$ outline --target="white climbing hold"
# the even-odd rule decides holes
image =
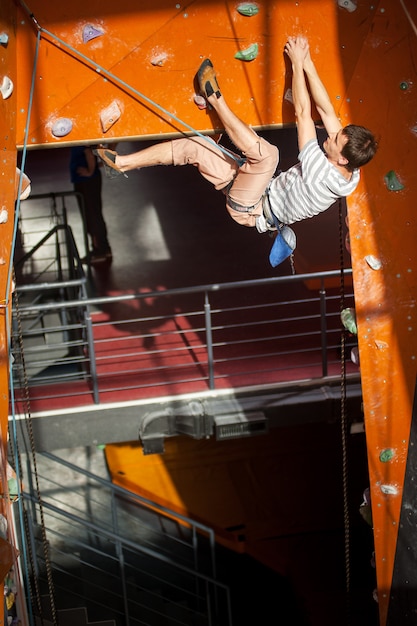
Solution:
[[[162,67],[166,61],[169,55],[165,52],[158,52],[160,53],[156,53],[151,57],[150,61],[153,66],[158,66]]]
[[[15,193],[17,199],[17,196],[19,188],[20,178],[22,175],[22,180],[20,194],[20,201],[24,200],[28,198],[31,192],[31,182],[29,178],[25,173],[21,173],[20,169],[16,167]]]
[[[8,43],[9,37],[7,33],[5,32],[1,32],[0,35],[0,44],[3,45],[7,45]]]
[[[2,95],[3,99],[7,99],[12,94],[14,86],[12,81],[8,76],[4,76],[0,87],[0,91]]]
[[[73,127],[72,121],[68,118],[60,118],[55,121],[52,127],[51,131],[53,135],[57,137],[61,137],[65,136],[70,133]]]
[[[205,98],[203,96],[199,95],[194,95],[194,102],[196,105],[200,110],[203,110],[207,108],[207,102]]]
[[[365,255],[365,260],[370,267],[374,270],[378,270],[382,268],[382,262],[376,257],[372,255],[367,255],[366,257]]]
[[[397,495],[398,493],[398,489],[395,485],[383,484],[380,487],[381,490],[383,494],[388,495]]]
[[[8,213],[7,209],[3,206],[0,211],[0,224],[3,224],[7,222],[8,220]]]

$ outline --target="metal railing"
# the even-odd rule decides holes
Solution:
[[[155,291],[144,289],[140,292],[101,297],[89,297],[89,279],[81,262],[72,227],[84,251],[88,254],[88,243],[81,211],[68,210],[66,202],[75,204],[76,196],[72,191],[33,196],[23,204],[20,226],[28,252],[19,254],[14,266],[22,279],[18,281],[13,316],[14,387],[17,393],[29,385],[33,410],[42,410],[52,405],[58,409],[123,400],[139,400],[184,393],[312,380],[340,374],[340,354],[341,328],[340,315],[339,270]],[[353,288],[349,284],[344,295],[345,306],[353,306]],[[48,222],[52,227],[46,236],[42,230]],[[347,347],[356,344],[356,337],[349,337]],[[344,273],[345,279],[352,274],[349,268]],[[358,372],[350,363],[351,372]]]
[[[129,626],[160,623],[177,625],[194,623],[208,626],[232,624],[229,588],[216,580],[215,540],[213,531],[207,527],[113,484],[108,480],[52,454],[43,453],[42,464],[47,473],[37,472],[41,495],[41,502],[31,481],[34,470],[29,460],[25,480],[28,490],[23,493],[29,537],[35,559],[32,573],[40,583],[44,580],[47,566],[51,568],[58,605],[83,606],[88,607],[88,614],[99,619],[114,619],[116,624]],[[42,534],[39,529],[43,522],[48,540],[48,564],[41,546]]]
[[[69,399],[79,405],[123,399],[127,400],[197,391],[271,384],[340,375],[340,293],[325,285],[339,276],[338,271],[299,275],[104,297],[88,298],[82,278],[62,283],[56,298],[46,297],[60,287],[58,283],[43,285],[41,299],[35,285],[18,288],[19,298],[33,294],[32,302],[19,304],[20,328],[31,395],[39,406],[53,398],[57,405],[65,406]],[[16,385],[19,389],[21,360],[18,353],[15,361]],[[353,306],[353,294],[351,288],[344,296],[346,306]],[[348,347],[357,343],[353,335],[348,342]],[[50,349],[52,345],[61,351],[58,356]],[[79,295],[68,299],[69,290]],[[18,346],[18,335],[15,331],[14,344]]]

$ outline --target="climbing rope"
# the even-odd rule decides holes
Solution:
[[[38,36],[45,35],[51,39],[52,45],[54,40],[69,51],[73,56],[77,57],[94,68],[99,73],[105,76],[117,85],[122,87],[161,112],[181,125],[210,144],[217,147],[226,155],[234,160],[240,165],[244,163],[245,159],[239,157],[231,151],[216,142],[208,136],[201,133],[169,111],[135,88],[99,64],[89,57],[85,55],[56,35],[40,25],[34,15],[29,9],[23,0],[19,0],[22,7],[28,15],[38,32]]]
[[[30,403],[29,387],[24,355],[23,336],[17,291],[14,291],[13,298],[16,313],[15,318],[17,321],[18,349],[13,352],[19,355],[21,368],[21,387],[25,391],[22,402],[23,406],[23,411],[26,417],[25,421],[30,445],[30,450],[33,469],[33,475],[35,478],[36,497],[39,508],[43,552],[47,578],[48,594],[52,616],[54,626],[58,624],[54,587],[47,540],[42,500],[38,476],[35,444],[32,423]],[[16,452],[15,468],[18,479],[18,483],[20,483],[19,477],[22,476],[22,467],[21,456],[16,432],[15,411],[13,410],[13,419],[12,423],[14,428],[13,437],[9,437],[10,445],[13,440],[13,446]],[[27,523],[27,513],[25,509],[23,500],[21,498],[20,502],[23,510],[24,526],[26,532],[27,542],[32,572],[35,572],[34,562],[29,531]],[[38,582],[37,577],[33,575],[33,582],[35,589],[35,598],[39,614],[42,620],[43,611],[41,601],[41,594]],[[14,408],[13,378],[11,374],[11,395]],[[29,576],[29,589],[31,589]],[[33,599],[33,592],[30,597]]]
[[[405,5],[404,0],[400,0],[400,3],[407,18],[409,22],[411,27],[413,30],[415,35],[417,36],[417,27],[410,14],[406,6]]]
[[[17,294],[15,290],[13,296],[17,312],[18,332],[20,347],[20,356],[22,361],[23,385],[25,392],[26,424],[29,436],[35,480],[41,523],[42,540],[47,577],[49,596],[53,622],[57,626],[58,623],[54,597],[54,589],[51,570],[41,496],[37,471],[34,440],[31,417],[28,384],[24,360],[21,323],[18,311]],[[8,298],[12,291],[11,286],[14,281],[12,258],[13,259],[17,236],[20,208],[20,199],[23,175],[26,161],[27,146],[35,85],[36,71],[39,53],[40,33],[38,33],[33,66],[31,85],[25,129],[17,197],[15,211],[15,218],[8,273],[6,284],[6,306],[8,354],[11,355],[12,339],[9,332],[12,327],[9,317]],[[15,397],[13,381],[12,360],[9,358],[9,381],[11,404],[12,429],[9,425],[9,443],[16,451],[15,469],[19,486],[22,469],[16,427]],[[27,516],[21,497],[19,503],[21,515],[21,527],[26,530],[27,541],[23,548],[24,555],[28,548],[33,573],[34,571],[33,556],[30,545],[31,544],[29,530],[27,526]],[[37,577],[33,577],[37,605],[42,620],[42,609]],[[29,591],[31,591],[30,579],[27,575]],[[30,594],[32,601],[34,594]]]
[[[351,585],[350,576],[350,527],[349,504],[348,481],[348,423],[346,405],[346,334],[342,324],[341,337],[341,431],[342,453],[342,476],[343,498],[344,532],[345,575],[346,603],[346,626],[350,626],[350,589]],[[339,215],[339,239],[340,261],[340,314],[345,309],[344,252],[343,219],[342,202],[340,198],[338,201]]]

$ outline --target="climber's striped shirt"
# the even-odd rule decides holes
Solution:
[[[288,170],[279,174],[270,184],[269,197],[271,208],[281,223],[290,224],[313,216],[324,211],[332,205],[337,198],[347,196],[355,190],[358,184],[360,176],[358,168],[354,171],[350,180],[345,179],[339,171],[330,163],[318,144],[317,139],[311,139],[303,148],[299,154],[299,163]]]

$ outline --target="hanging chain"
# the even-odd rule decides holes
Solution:
[[[350,527],[349,504],[348,475],[348,425],[346,405],[346,333],[342,324],[341,337],[341,429],[342,451],[342,472],[343,494],[344,532],[345,568],[346,600],[346,625],[349,626],[350,622]],[[339,239],[340,261],[340,313],[345,309],[345,287],[344,264],[344,250],[343,221],[342,202],[340,198],[338,202],[339,210]]]
[[[47,578],[48,589],[53,625],[58,626],[57,612],[55,602],[55,594],[51,567],[48,548],[42,501],[38,477],[34,438],[31,415],[30,403],[29,388],[24,356],[23,337],[17,290],[15,289],[13,296],[15,306],[18,329],[19,352],[22,368],[22,372],[21,376],[23,384],[24,396],[22,400],[24,411],[26,417],[25,421],[29,437],[33,470],[35,478],[36,493],[39,509],[41,524],[42,542]],[[40,592],[36,576],[33,576],[36,593],[36,600],[41,619],[43,623],[42,613],[43,614],[40,598]],[[21,471],[21,460],[19,448],[17,440],[16,443],[19,467]],[[26,511],[24,511],[25,515],[25,526],[26,536],[29,537]],[[33,555],[30,549],[31,563],[33,569]],[[31,541],[27,541],[29,546]]]

